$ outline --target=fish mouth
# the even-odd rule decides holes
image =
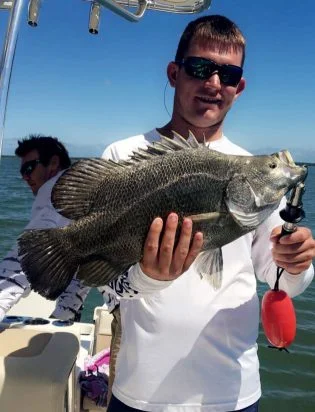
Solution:
[[[287,169],[288,177],[289,177],[293,180],[295,184],[298,183],[303,182],[306,178],[308,173],[308,169],[306,165],[302,165],[300,166],[295,163],[289,151],[287,150],[283,150],[281,151],[275,154],[275,155],[284,165]]]

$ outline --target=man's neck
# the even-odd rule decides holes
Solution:
[[[156,129],[159,133],[170,138],[174,137],[172,132],[174,131],[181,135],[183,138],[188,139],[189,135],[189,132],[193,133],[199,143],[209,142],[217,140],[221,138],[223,134],[222,127],[222,123],[210,127],[204,128],[199,128],[189,124],[177,124],[173,121],[171,121],[163,127]]]
[[[57,175],[62,169],[59,167],[56,169],[51,170],[48,176],[48,179],[46,180],[49,180]]]

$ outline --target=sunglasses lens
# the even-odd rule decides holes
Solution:
[[[211,73],[215,70],[212,64],[204,59],[192,57],[188,57],[184,62],[184,67],[187,74],[192,77],[199,79],[204,80],[210,77]]]
[[[26,162],[21,166],[20,173],[23,176],[30,176],[36,167],[37,165],[40,161],[37,159],[35,160],[33,160]]]
[[[214,72],[218,72],[219,77],[221,82],[226,85],[235,86],[238,84],[241,79],[243,71],[241,67],[236,66],[232,65],[223,65],[221,66],[210,60],[202,58],[196,57],[188,57],[183,61],[183,65],[187,74],[192,77],[202,80],[209,79]]]
[[[237,86],[241,79],[243,71],[241,67],[229,65],[226,65],[221,67],[219,72],[220,80],[223,83],[227,85],[233,86]]]

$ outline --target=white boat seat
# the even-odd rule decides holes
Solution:
[[[110,347],[111,337],[111,324],[113,317],[106,308],[102,307],[96,307],[94,313],[95,328],[94,337],[95,342],[94,347],[93,354],[95,354],[109,347]]]
[[[37,293],[32,290],[27,296],[23,297],[19,300],[17,304],[13,305],[11,309],[7,313],[7,315],[12,316],[12,315],[28,317],[37,317],[48,318],[52,313],[55,309],[57,302],[46,299]]]
[[[75,334],[67,332],[56,332],[31,329],[8,328],[0,331],[0,412],[7,412],[19,411],[28,412],[57,412],[64,410],[65,395],[68,384],[68,380],[76,360],[80,345],[78,338]]]

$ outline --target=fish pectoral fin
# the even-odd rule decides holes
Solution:
[[[128,270],[129,266],[116,266],[104,260],[100,257],[95,257],[95,259],[86,263],[81,264],[77,273],[76,277],[80,280],[85,284],[92,287],[103,286],[107,284],[113,280],[117,278]]]
[[[251,212],[252,213],[242,211],[238,206],[238,205],[233,204],[233,202],[228,201],[226,203],[231,215],[240,227],[247,228],[255,228],[262,222],[263,218],[264,218],[268,217],[268,213],[263,214],[265,213]]]
[[[223,263],[222,248],[201,252],[195,262],[195,266],[197,271],[201,277],[208,281],[215,290],[219,289],[221,287],[222,281]]]
[[[240,174],[233,177],[233,178],[227,186],[225,202],[230,214],[240,227],[251,228],[256,228],[261,221],[258,209],[262,205],[262,201],[259,196],[254,191],[247,179],[245,175]]]
[[[202,222],[206,222],[213,223],[218,221],[223,217],[227,215],[225,213],[215,212],[208,212],[210,213],[206,213],[191,215],[186,216],[186,217],[191,219],[193,223]]]

